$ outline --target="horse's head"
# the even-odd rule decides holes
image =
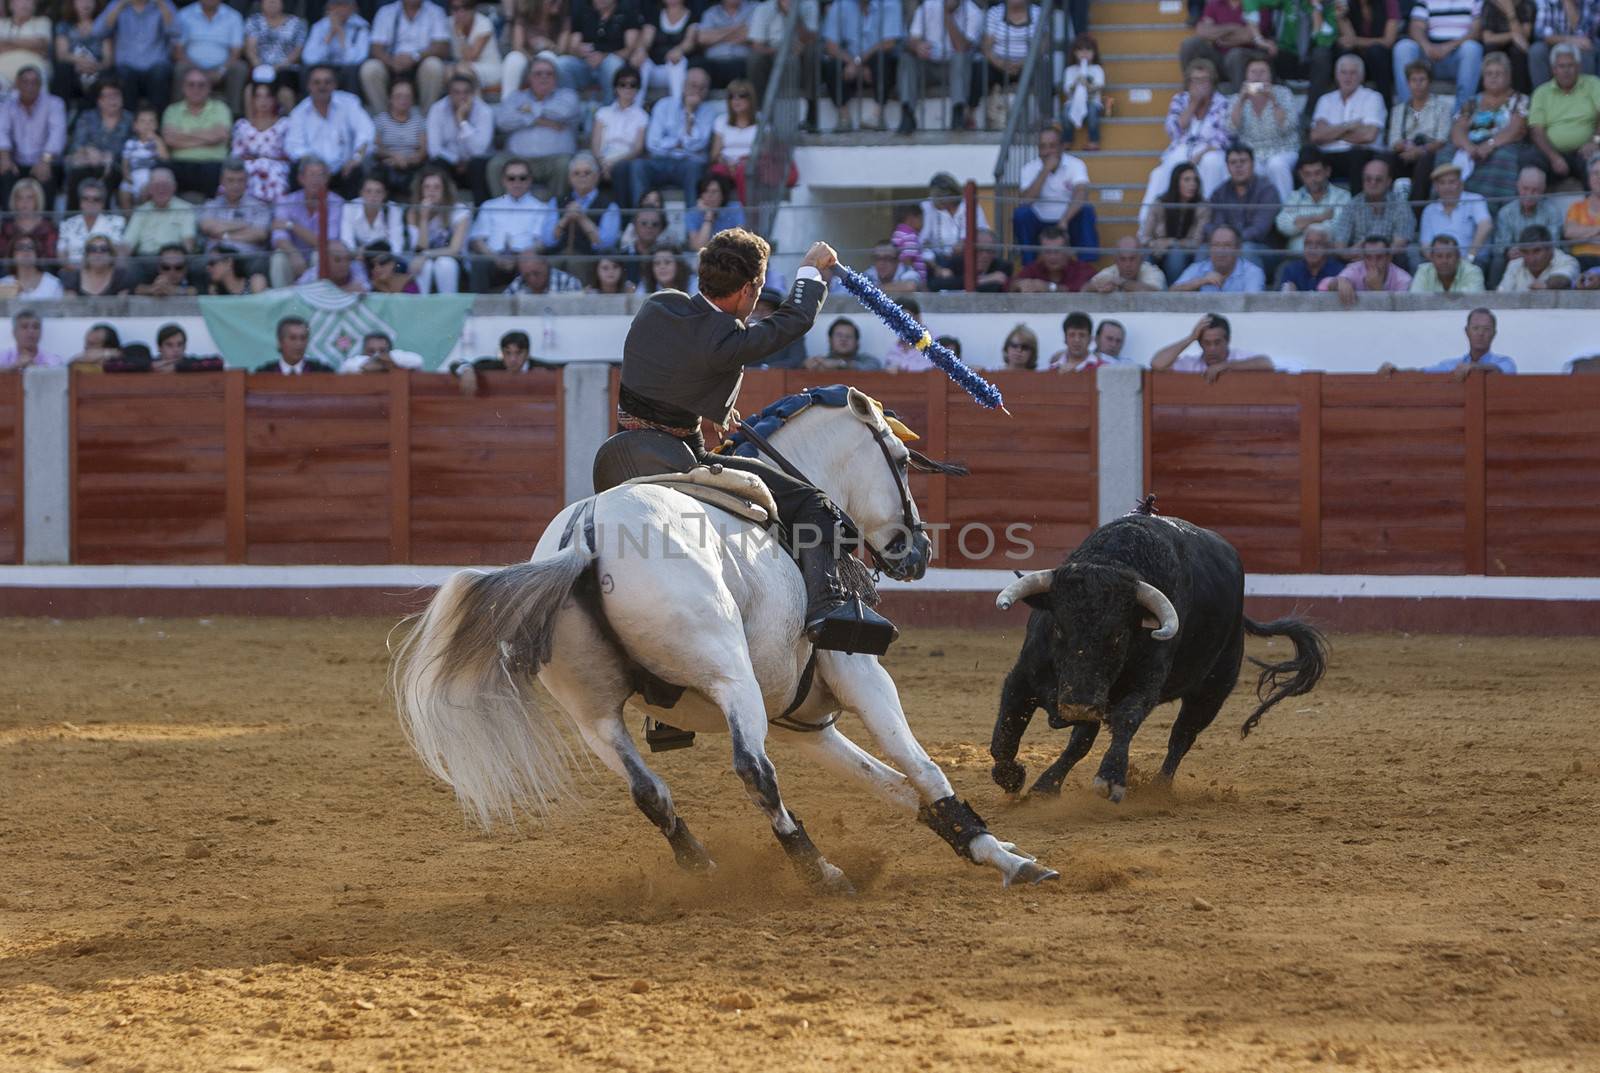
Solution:
[[[955,473],[964,471],[927,460],[908,449],[901,437],[915,438],[907,427],[886,418],[879,403],[851,387],[846,408],[814,406],[782,429],[782,442],[775,444],[856,522],[866,543],[881,561],[884,571],[897,580],[917,580],[925,574],[931,555],[931,547],[908,483],[910,468]]]

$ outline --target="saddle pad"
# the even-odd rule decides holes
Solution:
[[[641,484],[666,485],[708,505],[720,508],[758,525],[770,525],[777,517],[777,508],[769,489],[755,476],[739,471],[707,466],[697,466],[685,473],[671,473],[636,477],[624,483],[630,485]]]

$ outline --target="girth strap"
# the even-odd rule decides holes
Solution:
[[[804,723],[792,718],[793,713],[799,709],[808,697],[813,685],[817,658],[817,649],[813,648],[797,685],[795,696],[783,713],[769,720],[769,724],[793,731],[808,733],[823,731],[834,725],[838,718],[838,711],[832,714],[820,724]]]

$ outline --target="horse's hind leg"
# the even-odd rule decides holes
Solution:
[[[632,798],[639,809],[667,838],[679,866],[689,872],[709,872],[715,868],[714,862],[675,810],[669,789],[661,778],[647,766],[626,730],[620,707],[614,714],[597,719],[580,719],[580,730],[587,744],[606,766],[623,777],[629,786]]]
[[[822,889],[849,894],[853,889],[843,872],[826,860],[817,849],[800,821],[784,806],[778,788],[775,769],[765,751],[765,739],[768,725],[764,703],[755,679],[751,676],[743,679],[725,680],[706,691],[726,716],[732,742],[734,771],[743,783],[750,798],[767,816],[775,835],[799,874],[810,883]]]

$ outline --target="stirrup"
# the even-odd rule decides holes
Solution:
[[[839,605],[806,622],[806,634],[816,649],[868,654],[876,656],[885,654],[890,644],[898,638],[898,630],[891,622],[863,603],[859,597],[850,596]]]
[[[653,753],[692,747],[696,732],[681,729],[646,716],[644,725],[646,742]]]

